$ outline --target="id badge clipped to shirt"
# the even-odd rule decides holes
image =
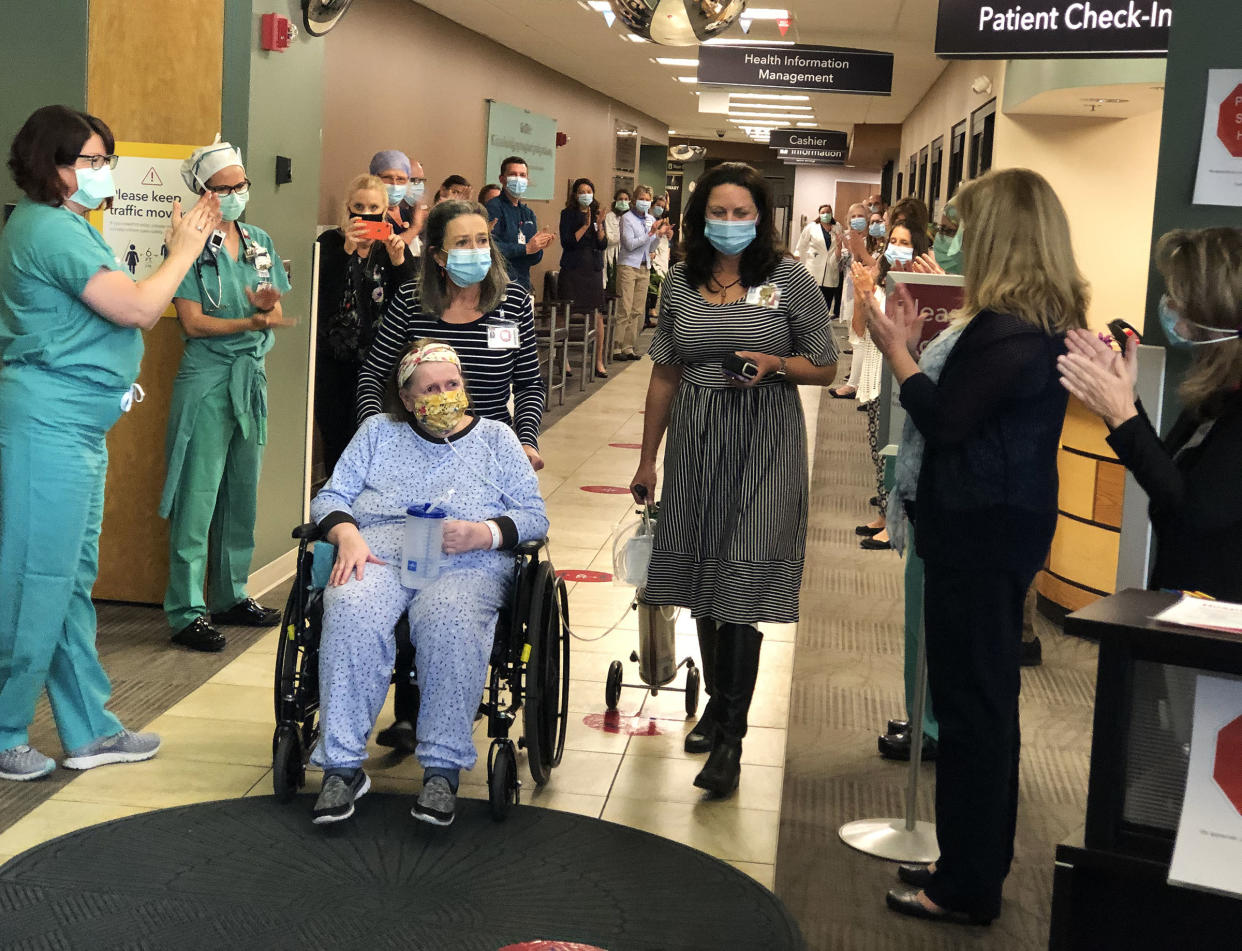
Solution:
[[[517,349],[520,344],[518,325],[514,322],[508,321],[497,321],[487,325],[487,344],[489,350],[506,350]]]
[[[520,222],[519,224],[517,234],[517,243],[521,246],[525,246],[527,242],[527,238]]]
[[[769,283],[750,288],[747,293],[745,300],[746,304],[764,307],[770,309],[775,309],[779,306],[781,291],[777,285]]]

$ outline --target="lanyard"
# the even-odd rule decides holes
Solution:
[[[223,247],[223,243],[218,247],[207,246],[194,267],[204,296],[213,310],[219,310],[222,302],[222,282],[219,264],[219,255]],[[250,263],[255,267],[261,285],[270,283],[271,256],[266,248],[251,241],[245,227],[238,226],[239,238],[239,247],[242,259]],[[210,263],[215,272],[216,280],[216,297],[212,296],[203,275],[203,266]]]

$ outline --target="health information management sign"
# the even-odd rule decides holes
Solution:
[[[718,85],[871,95],[891,95],[893,53],[808,45],[773,46],[718,46],[708,43],[699,47],[697,79],[700,85]]]
[[[1167,55],[1169,31],[1173,18],[1172,0],[1024,0],[1020,3],[973,0],[939,0],[935,53],[942,58],[995,58],[1162,57]]]

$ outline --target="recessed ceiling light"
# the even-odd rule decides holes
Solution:
[[[737,111],[732,109],[727,112],[727,116],[742,118],[753,118],[778,119],[784,121],[788,121],[794,117],[781,114],[782,113]]]
[[[769,127],[774,128],[779,127],[783,124],[779,121],[757,120],[748,118],[744,119],[733,118],[729,118],[728,121],[734,124],[747,128],[752,127],[756,128]]]
[[[809,101],[810,97],[806,95],[780,94],[769,94],[745,93],[731,92],[730,97],[734,99],[755,99],[787,101]]]
[[[610,11],[612,8],[609,0],[588,0],[587,5],[589,8],[597,12],[603,12]]]
[[[645,38],[632,33],[626,33],[621,35],[622,39],[637,43],[645,43],[650,42]]]
[[[672,135],[678,134],[676,130],[670,129],[669,129],[667,134]]]
[[[730,102],[730,108],[743,109],[753,109],[776,110],[794,112],[809,113],[813,111],[812,106],[802,105],[791,105],[779,103],[757,102]]]
[[[696,67],[698,64],[698,59],[694,58],[655,57],[653,61],[661,65],[669,66],[688,67]]]
[[[790,15],[789,11],[784,9],[770,8],[747,8],[743,14],[746,18],[754,20],[770,20],[789,19]]]
[[[796,127],[809,128],[813,128],[818,127],[819,123],[809,122],[798,122]]]
[[[693,84],[698,82],[697,76],[679,76],[675,79],[681,83],[688,83]]]

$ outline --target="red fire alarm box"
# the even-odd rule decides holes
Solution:
[[[290,32],[290,24],[288,18],[274,13],[262,14],[261,21],[261,49],[268,51],[283,51],[289,48]]]

